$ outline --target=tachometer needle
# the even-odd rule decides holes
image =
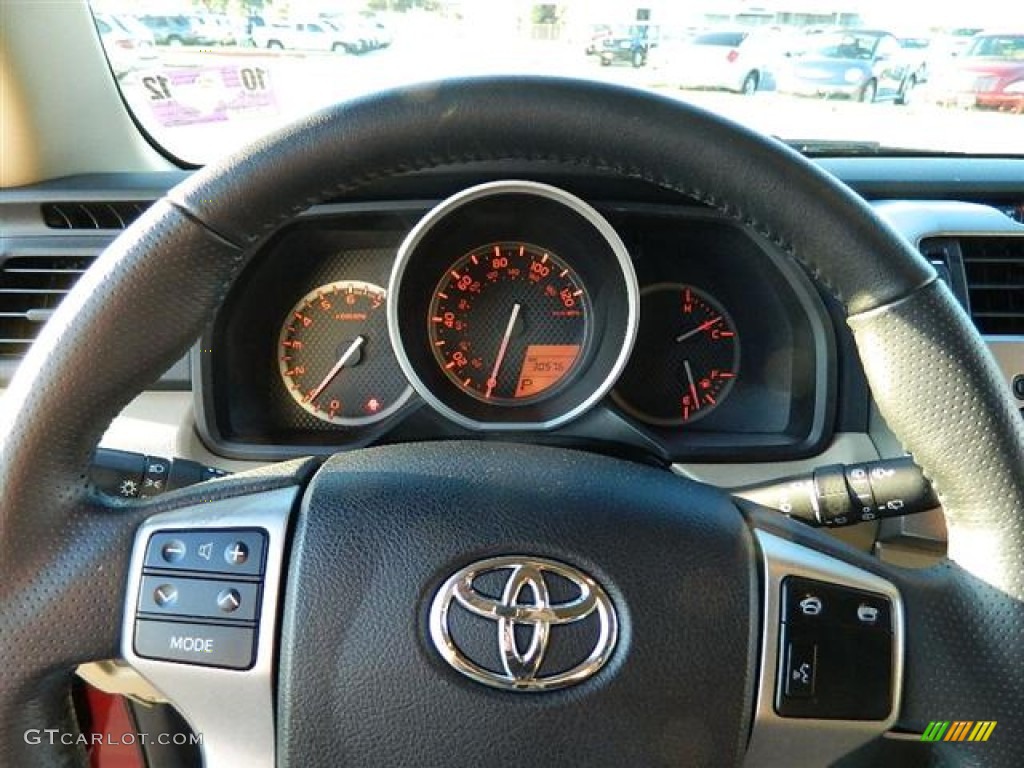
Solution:
[[[520,303],[516,303],[513,307],[505,332],[500,345],[494,367],[490,377],[487,382],[485,397],[489,398],[497,383],[497,377],[506,354],[511,335],[521,307]]]
[[[689,385],[690,393],[693,400],[693,404],[695,409],[699,410],[701,406],[697,393],[695,381],[689,360],[687,358],[684,363]]]
[[[697,327],[676,337],[675,341],[678,343],[709,329],[723,320],[722,316],[718,316],[701,324]]]
[[[360,335],[356,337],[322,381],[314,390],[307,395],[306,401],[311,402],[320,396],[342,369],[351,359],[365,342],[366,338]]]

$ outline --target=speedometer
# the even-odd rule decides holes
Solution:
[[[500,181],[468,189],[439,204],[421,220],[402,243],[389,284],[388,327],[402,371],[419,394],[440,413],[471,430],[551,429],[582,415],[608,392],[626,363],[636,335],[639,300],[633,264],[618,234],[596,209],[564,190],[530,181]]]
[[[579,276],[558,256],[544,247],[520,242],[498,242],[478,247],[455,261],[436,287],[431,304],[428,331],[437,362],[452,382],[472,397],[494,403],[523,402],[550,394],[573,377],[589,340],[590,309],[588,297]]]

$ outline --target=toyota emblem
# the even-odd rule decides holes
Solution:
[[[582,682],[595,674],[609,660],[619,632],[615,610],[606,593],[594,579],[573,567],[555,561],[528,556],[507,556],[478,561],[453,574],[440,588],[433,601],[429,618],[431,639],[441,656],[456,670],[475,681],[498,688],[521,692],[549,691]],[[494,626],[480,633],[480,619]],[[466,630],[476,621],[476,631]]]

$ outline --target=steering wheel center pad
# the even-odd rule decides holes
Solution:
[[[524,445],[452,443],[370,449],[330,460],[315,477],[296,521],[280,648],[279,746],[289,765],[344,764],[407,765],[412,742],[418,765],[466,765],[527,764],[542,754],[545,765],[729,765],[737,763],[745,745],[756,662],[759,603],[752,535],[730,499],[710,487],[680,481],[664,471],[580,452]],[[426,625],[432,594],[455,569],[482,558],[521,553],[567,563],[588,573],[607,591],[619,619],[619,640],[607,667],[580,685],[541,694],[497,692],[453,673],[431,646]],[[497,623],[480,620],[481,643],[498,648]],[[551,653],[565,641],[552,635]]]

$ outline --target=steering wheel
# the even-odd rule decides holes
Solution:
[[[997,721],[989,742],[918,744],[956,763],[1014,767],[1024,762],[1024,740],[1014,731],[1024,719],[1024,441],[1019,418],[976,331],[928,264],[848,189],[781,143],[678,101],[620,87],[550,78],[485,78],[403,88],[328,108],[191,177],[154,205],[103,254],[58,309],[23,362],[4,400],[0,444],[0,764],[25,767],[77,765],[83,748],[70,739],[30,744],[29,729],[76,733],[67,692],[79,663],[131,654],[134,616],[148,533],[268,518],[262,605],[254,666],[247,671],[157,661],[145,669],[173,669],[176,703],[216,700],[227,733],[206,733],[208,764],[357,765],[735,765],[743,761],[793,765],[831,759],[821,735],[839,739],[857,724],[777,716],[771,705],[779,656],[779,569],[863,584],[890,598],[893,616],[892,713],[872,726],[921,733],[930,720]],[[506,160],[534,161],[646,180],[711,206],[766,237],[809,270],[843,305],[880,412],[937,487],[947,518],[950,555],[935,567],[913,571],[887,566],[810,529],[736,502],[725,493],[654,468],[570,450],[477,442],[376,447],[318,462],[295,461],[132,504],[102,496],[86,480],[90,454],[111,418],[192,345],[261,240],[300,211],[379,179],[444,166]],[[600,585],[617,618],[617,639],[603,667],[575,685],[544,692],[497,690],[458,674],[430,643],[431,603],[444,581],[461,568],[505,554],[568,564]],[[255,676],[250,698],[233,684]]]

